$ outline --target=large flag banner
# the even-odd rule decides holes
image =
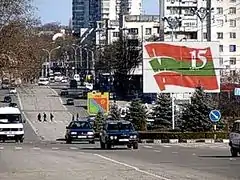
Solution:
[[[143,44],[143,87],[144,93],[177,93],[194,92],[195,88],[199,86],[202,86],[205,92],[211,92],[213,93],[220,92],[220,76],[219,53],[219,46],[217,42],[148,42]]]

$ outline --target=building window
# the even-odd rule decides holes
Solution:
[[[230,19],[229,23],[230,21],[230,27],[236,27],[236,20],[234,19]]]
[[[230,32],[229,35],[231,39],[236,39],[236,32]]]
[[[119,32],[113,32],[113,37],[119,37]]]
[[[223,45],[219,45],[219,52],[223,52]]]
[[[203,33],[203,38],[206,39],[207,39],[207,33]]]
[[[219,20],[216,20],[218,26],[222,27],[224,22],[222,19],[217,19]]]
[[[230,7],[229,10],[229,14],[236,14],[236,7]]]
[[[152,33],[152,29],[150,28],[146,28],[145,31],[145,35],[151,35]]]
[[[223,33],[221,32],[217,32],[217,39],[223,39]]]
[[[223,9],[224,8],[220,7],[215,8],[217,9],[217,14],[223,14]]]
[[[230,75],[232,76],[236,76],[236,70],[230,70]]]
[[[230,57],[229,62],[230,60],[230,65],[236,65],[236,57]]]
[[[223,65],[223,57],[219,57],[219,60],[220,66]]]
[[[229,52],[236,52],[236,45],[229,45]]]
[[[129,34],[136,35],[138,34],[138,28],[130,28],[129,30]]]

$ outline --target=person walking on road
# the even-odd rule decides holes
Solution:
[[[41,122],[41,115],[40,112],[37,116],[38,121]]]
[[[54,116],[52,115],[54,114],[50,113],[50,120],[53,121]]]
[[[46,122],[47,120],[47,116],[45,112],[43,114],[43,118],[44,120],[42,121]]]

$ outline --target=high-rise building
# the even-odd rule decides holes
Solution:
[[[119,16],[121,3],[123,5],[124,9],[124,14],[135,15],[139,15],[141,14],[142,6],[141,0],[73,0],[72,3],[72,16],[73,30],[77,31],[81,28],[88,28],[94,26],[98,20],[99,21],[105,19],[113,20],[117,20]]]

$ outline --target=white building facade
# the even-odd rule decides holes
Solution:
[[[237,71],[240,71],[240,0],[211,0],[211,6],[213,9],[211,12],[211,41],[219,42],[219,48],[220,56],[219,58],[222,69],[222,75],[230,74],[235,75]],[[183,39],[183,38],[188,41],[207,41],[207,27],[206,29],[207,21],[206,23],[207,18],[205,18],[202,25],[200,20],[197,16],[192,14],[191,9],[197,10],[202,7],[206,8],[206,0],[166,0],[164,4],[164,17],[180,17],[182,26],[174,30],[174,41],[179,41]],[[165,40],[170,42],[171,38],[171,30],[168,26],[168,24],[165,20],[164,27],[165,25]]]

